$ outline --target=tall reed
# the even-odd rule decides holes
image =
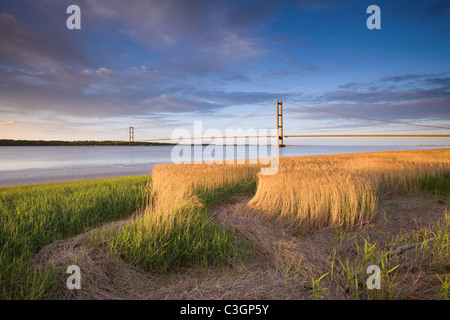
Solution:
[[[247,206],[263,212],[272,218],[290,224],[295,228],[311,230],[327,226],[343,226],[347,228],[362,224],[373,217],[376,209],[379,196],[417,191],[424,187],[429,179],[437,179],[447,184],[450,176],[450,149],[402,151],[299,157],[281,158],[279,172],[275,175],[258,177],[258,186],[255,196]]]
[[[245,243],[236,241],[233,230],[227,230],[211,221],[206,208],[211,205],[236,193],[253,191],[256,187],[256,173],[259,169],[259,165],[217,164],[166,164],[153,167],[152,191],[151,200],[143,215],[135,219],[118,230],[111,230],[95,235],[93,240],[101,241],[116,255],[145,270],[161,272],[196,265],[204,266],[218,263],[222,264],[232,260],[245,251]]]

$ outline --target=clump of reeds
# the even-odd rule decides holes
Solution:
[[[318,156],[284,158],[280,159],[280,167],[277,175],[259,176],[258,187],[254,198],[249,202],[248,207],[265,212],[268,216],[301,229],[311,230],[326,226],[336,226],[351,227],[365,223],[373,217],[380,194],[384,195],[413,192],[425,187],[430,179],[436,179],[446,181],[450,175],[450,149],[365,153]]]
[[[256,187],[256,173],[259,169],[260,165],[218,164],[166,164],[153,167],[153,172],[151,200],[144,214],[118,230],[112,230],[110,235],[101,234],[96,237],[107,244],[111,251],[122,258],[145,270],[163,272],[177,268],[195,265],[207,265],[227,262],[235,258],[243,249],[244,245],[237,242],[232,231],[227,230],[212,222],[207,212],[207,207],[235,193],[253,191]]]

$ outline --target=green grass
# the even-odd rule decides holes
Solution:
[[[345,289],[345,298],[354,300],[365,299],[374,299],[391,300],[408,298],[409,291],[424,274],[429,276],[419,289],[425,290],[432,286],[427,279],[439,279],[440,283],[434,294],[427,292],[423,299],[448,299],[449,283],[447,276],[450,264],[450,217],[447,211],[444,211],[445,219],[434,225],[430,225],[427,229],[414,231],[412,235],[400,234],[393,236],[383,245],[375,241],[371,241],[369,236],[355,235],[346,239],[340,239],[340,243],[347,241],[354,241],[355,257],[342,259],[337,258],[338,262],[333,283],[329,283],[330,287],[337,284]],[[379,267],[381,272],[381,289],[367,289],[366,282],[368,278],[367,269],[368,265],[375,265]],[[403,280],[397,280],[397,276],[402,276]],[[398,248],[405,248],[399,252]]]
[[[209,265],[225,264],[233,260],[246,250],[243,242],[237,243],[233,232],[225,229],[214,223],[210,223],[205,209],[199,209],[194,218],[187,223],[180,217],[179,223],[166,232],[162,232],[156,226],[142,226],[140,221],[125,227],[119,231],[109,235],[104,233],[97,234],[93,240],[106,239],[105,243],[113,254],[143,270],[152,272],[165,273],[178,269],[199,266],[205,267]],[[179,210],[180,216],[184,213]]]
[[[434,194],[450,196],[450,175],[448,174],[441,177],[429,176],[420,180],[419,182],[421,190],[425,192],[434,193]]]
[[[130,215],[144,205],[148,192],[147,183],[151,176],[132,177],[90,180],[5,188],[0,188],[0,299],[28,299],[51,298],[57,285],[51,273],[55,271],[45,272],[30,265],[31,259],[42,247],[55,241],[69,237],[83,232],[88,228],[100,225],[105,222],[122,218]]]

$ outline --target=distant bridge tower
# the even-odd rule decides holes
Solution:
[[[283,113],[282,102],[281,100],[277,100],[277,143],[276,147],[285,147],[284,143],[283,142]]]
[[[129,143],[130,147],[132,145],[134,145],[134,128],[135,127],[131,126],[129,128]]]

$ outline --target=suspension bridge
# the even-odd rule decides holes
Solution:
[[[154,136],[149,139],[143,140],[134,140],[135,131],[133,126],[129,126],[129,145],[132,145],[136,142],[161,142],[165,141],[178,142],[185,140],[200,140],[229,139],[240,139],[263,138],[275,138],[277,141],[276,147],[285,147],[284,138],[347,138],[388,137],[431,137],[435,138],[450,137],[450,134],[430,134],[426,133],[414,134],[331,134],[285,134],[283,124],[283,102],[277,99],[276,106],[276,135],[251,135],[229,136],[201,136],[173,138],[163,138]],[[364,120],[415,127],[450,130],[450,127],[410,123],[404,122],[385,120],[345,114],[297,104],[293,103],[287,103],[300,108],[325,113],[332,114],[337,116],[353,118]],[[272,107],[272,103],[240,118],[222,126],[217,129],[223,129],[242,121],[258,115],[262,112]]]

